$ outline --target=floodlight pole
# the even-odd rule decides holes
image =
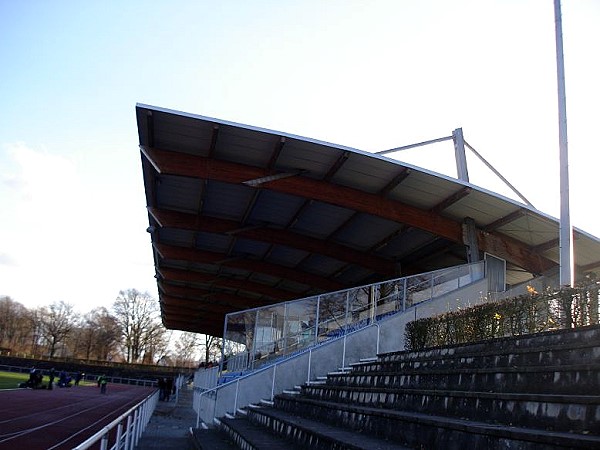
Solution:
[[[568,143],[567,134],[566,99],[562,27],[561,6],[560,0],[554,0],[556,46],[557,70],[558,98],[559,132],[560,194],[560,230],[559,234],[560,250],[560,286],[572,286],[574,275],[572,231],[570,216],[569,197]]]

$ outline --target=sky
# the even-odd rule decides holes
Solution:
[[[560,215],[558,121],[554,13],[553,0],[367,0],[91,1],[0,0],[0,296],[6,295],[30,308],[65,300],[81,312],[112,304],[120,291],[132,288],[158,296],[154,272],[135,117],[136,102],[294,134],[373,152],[449,135],[461,126],[466,140],[538,209],[554,218]],[[600,164],[600,144],[596,134],[600,120],[600,2],[596,0],[562,0],[569,153],[570,191],[572,225],[600,237],[597,178]],[[387,156],[455,177],[454,153],[451,141]],[[471,154],[467,154],[471,183],[516,199],[515,195]]]

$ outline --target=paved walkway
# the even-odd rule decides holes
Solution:
[[[135,450],[164,450],[187,449],[191,448],[189,440],[189,427],[195,427],[196,421],[196,414],[193,409],[193,389],[189,386],[183,386],[180,391],[177,403],[173,398],[170,402],[159,401],[154,413],[149,422]]]

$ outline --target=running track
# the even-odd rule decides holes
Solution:
[[[51,390],[33,390],[29,389],[7,390],[0,390],[0,449],[21,450],[59,450],[72,449],[133,406],[155,391],[156,388],[109,384],[106,395],[100,394],[99,388],[92,386],[80,386],[68,388],[55,388]]]

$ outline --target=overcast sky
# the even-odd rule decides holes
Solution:
[[[0,1],[0,291],[29,307],[65,300],[81,312],[112,303],[121,289],[135,288],[157,297],[145,201],[134,109],[137,102],[282,131],[373,152],[443,136],[462,126],[466,140],[542,212],[559,217],[558,143],[554,15],[553,0],[409,0],[138,1],[4,1]],[[598,206],[600,92],[600,0],[563,0],[563,16],[571,187],[572,225],[600,237],[600,210]],[[452,144],[448,143],[399,153],[393,157],[456,177]],[[516,198],[479,162],[469,155],[469,173],[474,184]]]

